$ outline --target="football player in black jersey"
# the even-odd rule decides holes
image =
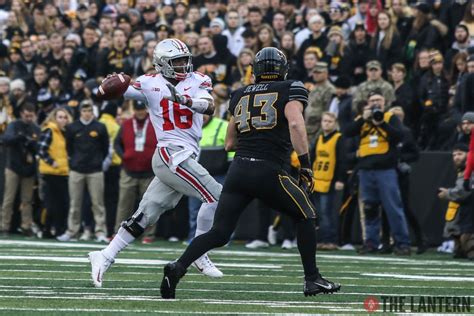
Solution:
[[[190,264],[209,250],[227,244],[245,207],[255,198],[260,199],[272,208],[281,210],[295,219],[297,223],[297,239],[304,270],[304,296],[315,295],[319,293],[332,293],[340,290],[340,285],[324,279],[319,272],[315,261],[316,239],[314,221],[316,216],[315,209],[311,203],[306,191],[310,191],[314,185],[308,152],[308,146],[303,114],[304,108],[307,104],[308,92],[300,81],[285,80],[288,68],[284,54],[276,48],[268,47],[257,52],[254,62],[255,83],[237,90],[231,97],[229,109],[231,116],[226,138],[226,150],[236,148],[236,154],[227,175],[215,215],[213,227],[210,231],[195,238],[178,260],[166,265],[160,289],[162,298],[174,298],[176,286]],[[292,146],[300,158],[301,168],[298,181],[290,177],[283,169],[284,162]]]

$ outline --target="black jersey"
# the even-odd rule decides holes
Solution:
[[[286,104],[290,101],[296,100],[301,102],[305,108],[308,100],[308,92],[301,81],[286,80],[285,81],[263,82],[246,86],[237,90],[232,94],[229,107],[230,114],[234,116],[238,140],[237,145],[236,156],[249,157],[270,160],[282,164],[287,160],[288,153],[291,148],[291,144],[288,123],[284,112]]]

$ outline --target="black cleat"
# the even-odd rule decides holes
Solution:
[[[304,295],[307,296],[313,296],[321,293],[326,294],[334,293],[339,291],[341,287],[341,285],[337,283],[334,283],[324,278],[319,274],[318,274],[316,278],[313,280],[305,280],[304,287]]]
[[[184,276],[187,271],[179,262],[172,262],[165,265],[164,270],[164,274],[160,288],[161,297],[164,299],[175,299],[175,293],[176,287],[180,279]]]

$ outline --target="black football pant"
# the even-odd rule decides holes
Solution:
[[[227,175],[215,215],[213,226],[210,231],[195,238],[178,261],[186,267],[208,251],[214,248],[224,246],[229,240],[237,224],[239,217],[248,204],[255,198],[262,200],[265,204],[274,209],[278,209],[296,220],[297,238],[298,247],[303,264],[305,277],[311,277],[318,273],[315,260],[316,244],[316,238],[314,220],[316,216],[314,207],[311,203],[307,194],[297,185],[297,181],[292,178],[277,164],[267,161],[235,156]]]

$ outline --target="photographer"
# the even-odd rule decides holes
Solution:
[[[396,167],[398,158],[397,145],[403,138],[403,132],[401,124],[398,118],[390,112],[385,112],[385,98],[379,90],[369,92],[368,105],[363,108],[363,114],[347,127],[344,134],[348,137],[360,136],[358,155],[359,183],[362,200],[364,204],[366,235],[364,245],[360,250],[361,254],[376,252],[379,246],[380,221],[379,208],[381,203],[387,216],[395,243],[394,253],[398,255],[410,255],[409,240],[407,225],[402,205],[398,183]]]
[[[21,216],[21,228],[24,235],[28,236],[32,235],[31,227],[33,223],[33,210],[32,205],[33,195],[34,177],[36,170],[36,163],[35,159],[37,143],[40,133],[40,129],[35,123],[36,118],[34,104],[26,103],[20,108],[20,116],[21,118],[9,124],[3,136],[3,141],[8,150],[5,174],[5,188],[2,209],[2,222],[1,230],[5,233],[9,233],[13,212],[14,203],[18,188],[20,185],[21,197],[21,202],[20,206]]]

